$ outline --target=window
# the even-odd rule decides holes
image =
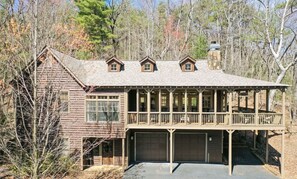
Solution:
[[[167,96],[162,96],[161,99],[161,105],[162,107],[166,107],[167,105]]]
[[[69,92],[67,91],[61,91],[60,96],[61,108],[61,112],[68,112],[69,110]]]
[[[186,63],[185,66],[185,71],[191,71],[192,69],[192,65],[190,63]]]
[[[111,66],[111,71],[117,71],[117,64],[116,63],[112,63]]]
[[[86,97],[86,118],[88,122],[105,121],[119,121],[119,97],[117,96],[97,96],[91,95]]]
[[[149,63],[145,63],[144,66],[144,71],[151,71],[151,64]]]
[[[63,155],[68,155],[70,150],[70,143],[69,138],[62,138],[61,145]]]

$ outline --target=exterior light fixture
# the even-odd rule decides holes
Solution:
[[[209,137],[209,141],[211,142],[212,141],[212,137],[210,135]]]
[[[133,140],[133,136],[131,136],[131,140]]]

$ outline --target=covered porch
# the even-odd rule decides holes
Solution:
[[[127,113],[127,128],[133,128],[149,126],[151,127],[170,126],[203,126],[208,127],[229,126],[272,126],[279,127],[284,125],[284,112],[278,113],[270,111],[268,105],[261,109],[259,108],[260,100],[260,93],[264,94],[266,103],[269,104],[269,93],[270,89],[238,89],[234,90],[228,89],[208,89],[180,88],[140,89],[132,89],[127,92],[127,102],[128,106]],[[281,89],[283,101],[283,107],[285,100],[285,91]]]

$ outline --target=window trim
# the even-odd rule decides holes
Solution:
[[[62,151],[63,155],[67,156],[71,153],[71,149],[70,151],[71,147],[70,138],[67,136],[63,137],[62,136],[63,144],[64,147],[64,140],[67,140],[67,144],[69,144],[65,147],[67,147],[67,151],[64,150]]]
[[[67,107],[67,111],[60,110],[61,113],[66,114],[70,113],[70,99],[69,94],[70,94],[69,90],[60,90],[60,101],[62,106],[61,94],[64,92],[67,92],[67,100],[68,106]]]
[[[118,102],[119,107],[118,105],[119,120],[117,121],[110,121],[113,123],[121,123],[121,102],[120,95],[118,94],[85,94],[85,98],[84,113],[85,122],[88,123],[94,123],[99,124],[97,123],[101,123],[103,124],[108,122],[106,121],[98,121],[100,120],[92,121],[88,121],[87,116],[87,101],[93,101],[97,102],[99,101]],[[97,98],[93,99],[87,99],[88,96],[94,96]],[[99,96],[104,96],[108,98],[106,99],[98,99]],[[116,99],[110,99],[111,96],[115,96],[118,98]],[[98,103],[96,103],[96,108],[98,107]]]
[[[110,70],[111,72],[115,72],[118,71],[117,67],[117,63],[114,62],[110,64]],[[115,65],[115,69],[113,69],[113,65]]]
[[[188,62],[186,63],[185,64],[185,69],[184,67],[185,71],[190,72],[188,71],[192,71],[192,64]],[[189,65],[190,69],[187,69],[187,65]]]
[[[151,63],[148,62],[144,63],[143,67],[144,65],[144,71],[147,72],[151,72],[152,70],[152,69],[151,65],[152,67]],[[149,65],[149,69],[146,69],[146,65]]]

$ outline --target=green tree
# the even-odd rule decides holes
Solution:
[[[205,58],[207,55],[208,42],[207,41],[206,36],[202,35],[198,35],[196,39],[194,50],[194,54],[193,52],[195,58]]]
[[[75,3],[79,10],[76,18],[79,23],[83,26],[90,37],[90,39],[94,45],[95,45],[98,52],[103,52],[108,49],[111,48],[110,41],[110,40],[113,36],[109,27],[110,23],[111,25],[111,20],[109,19],[109,15],[110,15],[112,11],[107,6],[105,1],[103,0],[76,0]]]

